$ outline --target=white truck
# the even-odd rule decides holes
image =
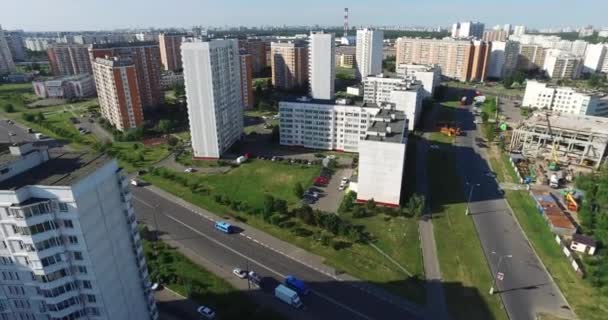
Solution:
[[[553,174],[550,176],[549,185],[550,187],[555,189],[559,188],[559,180],[560,180],[557,174]]]
[[[299,308],[303,305],[297,293],[293,290],[282,284],[279,284],[275,289],[275,297],[284,302],[290,305],[295,308]]]

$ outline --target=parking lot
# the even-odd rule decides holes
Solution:
[[[323,178],[319,181],[315,181],[315,185],[306,191],[303,201],[310,205],[313,209],[317,209],[323,211],[336,213],[341,203],[348,185],[348,183],[342,183],[343,179],[346,178],[350,180],[353,170],[351,169],[339,169],[332,173],[325,170],[322,171],[320,177],[316,179]]]
[[[499,104],[498,106],[500,111],[505,117],[506,122],[511,125],[514,125],[522,121],[524,117],[521,114],[521,100],[517,99],[502,99],[498,99]]]

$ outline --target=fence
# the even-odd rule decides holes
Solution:
[[[579,264],[576,260],[570,249],[567,247],[564,241],[559,235],[555,235],[555,240],[562,250],[563,253],[570,262],[571,266],[579,277],[584,277],[584,273]]]

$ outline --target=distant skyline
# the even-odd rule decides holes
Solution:
[[[190,27],[194,25],[213,26],[306,25],[341,25],[344,6],[350,8],[350,26],[371,25],[448,26],[457,21],[481,21],[489,27],[498,24],[523,24],[531,28],[558,27],[592,25],[599,27],[607,26],[608,0],[586,0],[582,1],[562,0],[518,0],[504,1],[480,0],[460,1],[438,0],[421,1],[403,0],[310,0],[304,1],[264,0],[255,2],[244,0],[223,0],[219,1],[199,0],[55,0],[3,0],[0,6],[0,23],[3,29],[22,29],[28,31],[59,31],[102,30],[126,28],[149,28]]]

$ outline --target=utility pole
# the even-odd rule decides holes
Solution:
[[[473,191],[475,187],[479,187],[480,185],[479,183],[475,184],[471,184],[467,182],[466,184],[470,186],[470,190],[467,201],[467,205],[465,213],[467,216],[470,214],[470,204],[472,197]]]
[[[495,287],[497,287],[496,279],[497,279],[500,274],[501,280],[504,278],[504,273],[503,275],[500,271],[500,267],[502,262],[504,258],[512,258],[513,256],[509,254],[510,255],[503,255],[499,256],[499,259],[496,272],[496,275],[492,274],[492,284],[489,293],[491,295],[493,295],[495,291]],[[490,252],[494,255],[499,255],[494,251]]]

